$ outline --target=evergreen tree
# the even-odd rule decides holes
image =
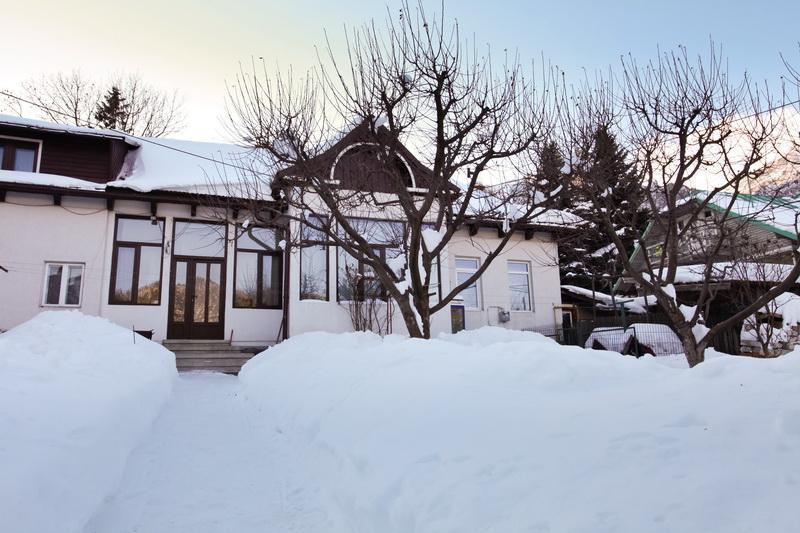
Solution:
[[[564,171],[565,162],[560,149],[554,141],[549,141],[541,147],[538,153],[538,157],[539,163],[535,177],[535,184],[528,184],[532,187],[549,193],[556,190],[560,186],[562,187],[559,198],[559,207],[564,208],[570,206],[568,185]]]
[[[97,105],[94,116],[99,126],[110,129],[124,129],[124,125],[128,122],[129,107],[121,93],[120,89],[116,86],[112,86],[105,96]]]
[[[590,197],[602,198],[617,233],[626,245],[626,253],[632,253],[634,232],[631,226],[633,215],[641,206],[641,189],[626,152],[618,143],[612,132],[606,126],[601,126],[594,133],[587,147],[577,155],[577,161],[570,177],[570,189],[571,211],[590,222],[570,245],[561,247],[560,259],[562,283],[575,285],[608,293],[622,273],[621,265],[617,258],[617,250],[612,241],[612,237],[602,230],[589,201]]]

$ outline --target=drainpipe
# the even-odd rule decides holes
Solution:
[[[289,235],[291,228],[288,223],[284,237],[285,246],[283,252],[284,259],[283,272],[282,323],[282,340],[289,339],[289,313],[290,291],[290,272],[291,240]]]

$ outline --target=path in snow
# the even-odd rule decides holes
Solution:
[[[130,458],[119,490],[92,519],[86,528],[85,533],[188,533],[235,532],[239,533],[302,530],[323,530],[327,515],[313,500],[315,495],[314,484],[299,484],[281,434],[267,426],[263,416],[241,396],[238,378],[221,374],[197,373],[180,375],[171,398],[146,441]],[[288,485],[287,479],[294,479],[295,490]]]

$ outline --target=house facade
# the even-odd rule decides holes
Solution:
[[[677,210],[677,228],[680,233],[676,270],[673,284],[678,302],[687,305],[695,305],[701,292],[706,289],[712,294],[703,311],[706,324],[713,325],[732,316],[749,303],[785,279],[793,265],[793,253],[799,242],[796,226],[800,211],[793,198],[761,195],[717,193],[711,201],[702,203],[706,195],[701,191],[694,191]],[[662,259],[662,244],[665,239],[665,227],[656,220],[651,221],[644,233],[642,243],[634,250],[631,260],[633,267],[646,271],[644,248],[653,266]],[[754,353],[745,346],[750,341],[748,331],[756,325],[760,327],[773,319],[754,315],[735,328],[717,336],[714,341],[716,348],[727,353]],[[639,289],[633,278],[625,276],[617,287],[621,294],[630,294]],[[710,278],[706,287],[706,264],[710,264]],[[796,284],[793,291],[800,291]]]
[[[285,236],[294,229],[278,218],[268,227],[249,228],[246,208],[237,209],[237,193],[216,186],[225,180],[224,161],[236,161],[247,156],[248,149],[232,145],[131,137],[117,132],[69,126],[0,115],[0,330],[8,330],[46,309],[75,309],[107,319],[158,340],[223,340],[235,345],[267,346],[301,333],[320,330],[342,332],[353,328],[342,283],[342,265],[347,260],[335,246],[292,247]],[[432,333],[494,325],[516,329],[554,327],[559,321],[560,289],[555,235],[564,228],[564,221],[545,218],[513,236],[506,250],[460,298],[433,316]],[[478,225],[459,230],[439,260],[436,285],[439,291],[451,288],[485,260],[486,252],[499,237],[497,227]],[[384,302],[390,333],[406,333],[400,313]],[[334,146],[331,171],[351,147],[346,141]],[[263,203],[279,213],[278,201],[265,194]],[[401,224],[386,212],[383,222]]]

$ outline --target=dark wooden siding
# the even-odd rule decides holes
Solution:
[[[357,145],[345,152],[338,160],[334,169],[333,178],[339,181],[343,189],[392,193],[397,193],[399,188],[413,187],[412,179],[404,162],[396,155],[392,161],[384,161],[388,157],[379,158],[379,147],[368,145]]]
[[[25,128],[18,128],[0,125],[0,135],[41,140],[41,155],[39,172],[66,176],[101,183],[116,179],[118,175],[129,147],[123,140],[117,139],[70,134],[39,131]]]
[[[282,185],[284,179],[314,176],[326,178],[331,175],[331,170],[335,164],[334,179],[339,180],[342,188],[346,189],[376,192],[396,193],[398,187],[406,187],[412,185],[408,171],[410,167],[415,187],[426,188],[431,181],[432,171],[424,166],[413,154],[398,141],[394,140],[386,129],[382,127],[376,132],[372,131],[368,123],[364,122],[348,133],[326,151],[303,164],[302,168],[291,166],[278,172],[273,183],[277,188]],[[395,158],[393,162],[379,163],[376,157],[376,151],[387,149],[395,153]],[[337,163],[337,158],[342,154],[342,158]]]

